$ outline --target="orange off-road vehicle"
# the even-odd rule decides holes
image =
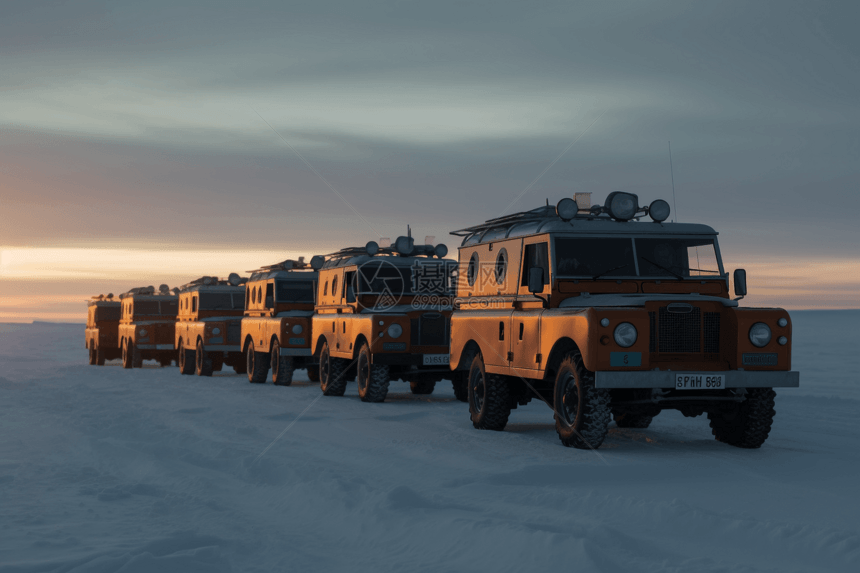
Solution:
[[[253,271],[246,286],[245,311],[241,324],[241,337],[248,378],[251,383],[265,383],[268,372],[271,367],[273,383],[277,385],[291,385],[294,369],[306,368],[309,379],[314,382],[318,380],[318,366],[312,350],[312,323],[317,275],[316,271],[323,263],[323,257],[314,257],[308,265],[301,256],[297,261],[289,260]]]
[[[416,245],[410,236],[398,238],[394,247],[382,247],[372,241],[362,248],[347,248],[328,256],[320,272],[316,312],[313,317],[314,349],[320,363],[320,384],[324,395],[343,395],[348,381],[357,378],[359,397],[366,402],[383,402],[387,394],[390,380],[407,380],[414,394],[431,394],[437,381],[453,378],[448,365],[450,315],[456,262],[443,258],[447,253],[446,245]]]
[[[178,308],[178,296],[165,285],[161,285],[157,293],[153,287],[136,288],[120,295],[121,305],[121,316],[118,331],[118,345],[122,353],[122,363],[124,368],[140,368],[144,359],[155,359],[163,366],[169,366],[175,356],[174,341],[175,325]]]
[[[178,355],[177,360],[181,375],[189,375],[195,373],[199,376],[211,376],[214,371],[221,371],[224,364],[232,367],[236,373],[245,373],[245,363],[241,345],[241,320],[244,312],[245,290],[244,284],[247,280],[232,272],[228,279],[220,280],[216,277],[202,277],[179,288],[179,308],[175,331],[175,345]]]
[[[113,294],[95,296],[88,303],[88,315],[85,333],[85,339],[86,347],[89,351],[89,365],[104,365],[106,360],[120,358],[117,339],[120,316],[120,302],[113,299]]]
[[[467,374],[471,420],[477,429],[503,430],[513,409],[537,396],[553,408],[557,432],[564,446],[595,449],[603,442],[612,416],[619,427],[645,428],[662,409],[678,409],[687,417],[707,414],[715,439],[738,447],[757,448],[766,440],[773,420],[775,387],[798,387],[800,374],[791,370],[791,322],[787,311],[776,308],[743,308],[729,294],[729,277],[723,268],[716,232],[706,225],[668,223],[669,205],[660,199],[641,209],[636,195],[614,191],[603,206],[591,206],[590,193],[560,200],[559,204],[497,219],[453,233],[461,237],[459,303],[452,316],[451,367]],[[734,293],[741,299],[746,293],[746,273],[740,268],[734,272]],[[637,221],[647,213],[653,222]]]

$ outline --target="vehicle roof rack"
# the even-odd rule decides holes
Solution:
[[[246,271],[250,273],[255,274],[280,271],[299,270],[318,270],[324,262],[324,257],[318,255],[313,257],[310,262],[306,262],[303,255],[296,260],[288,259],[278,263],[261,267],[255,270]]]

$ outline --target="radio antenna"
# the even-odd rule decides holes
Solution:
[[[672,161],[671,143],[669,140],[669,148],[670,170],[671,177],[673,196],[673,210],[675,214],[675,221],[679,222],[677,215],[676,199],[675,190],[674,177]]]

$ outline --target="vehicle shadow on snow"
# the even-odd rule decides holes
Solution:
[[[732,452],[737,450],[716,441],[716,440],[651,429],[638,429],[620,428],[612,424],[609,429],[606,437],[598,450],[640,451],[645,449],[656,448],[663,450],[701,452],[711,449],[721,450],[728,447]],[[527,435],[554,440],[559,444],[554,423],[510,423],[505,426],[504,432]]]

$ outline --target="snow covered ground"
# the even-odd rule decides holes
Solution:
[[[776,427],[761,450],[740,450],[713,441],[705,418],[687,419],[672,411],[661,414],[647,431],[612,429],[599,454],[563,448],[554,433],[550,410],[538,401],[515,411],[505,433],[474,431],[465,404],[455,401],[447,382],[430,397],[411,396],[405,383],[394,383],[386,404],[363,404],[351,383],[345,398],[326,398],[302,376],[292,387],[251,386],[244,376],[222,373],[210,379],[180,376],[176,368],[161,369],[148,362],[144,370],[125,371],[116,361],[104,367],[87,367],[82,325],[0,325],[0,571],[124,572],[313,571],[731,571],[860,571],[860,422],[860,360],[859,311],[794,311],[794,368],[801,371],[801,388],[778,391]]]

